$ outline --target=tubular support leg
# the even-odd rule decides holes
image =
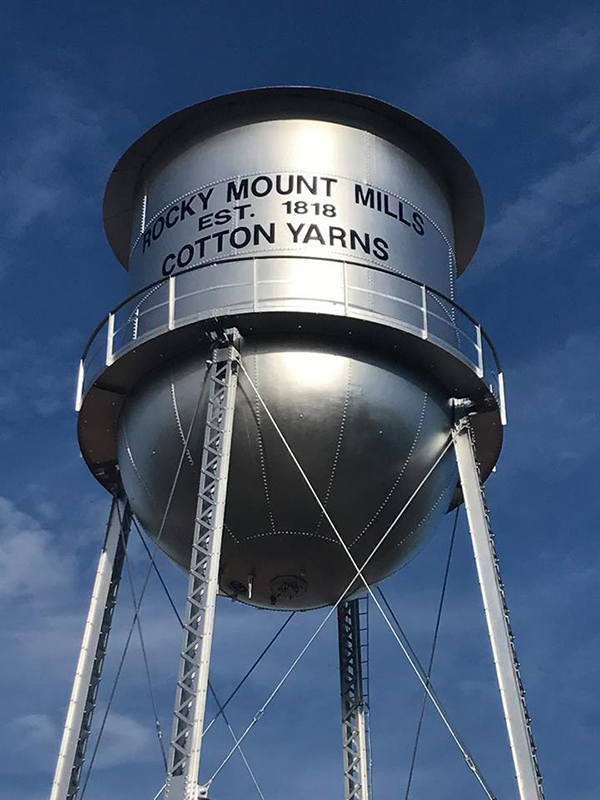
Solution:
[[[218,588],[218,575],[224,517],[235,402],[239,353],[232,346],[214,351],[210,372],[209,397],[203,448],[190,568],[186,615],[184,629],[165,797],[171,800],[195,800],[205,796],[206,787],[199,787],[198,781],[216,600]]]
[[[370,800],[368,728],[367,706],[368,700],[365,690],[365,676],[363,668],[366,664],[365,642],[361,644],[361,617],[366,618],[366,612],[361,611],[361,602],[366,610],[367,598],[344,601],[338,606],[338,623],[342,725],[342,735],[344,770],[344,800]]]
[[[96,703],[96,699],[106,652],[131,523],[131,514],[127,500],[119,495],[114,497],[105,538],[102,548],[93,588],[71,695],[50,796],[50,800],[75,800],[79,789],[80,778]]]
[[[531,731],[531,721],[527,710],[506,600],[487,510],[469,423],[466,417],[453,431],[454,445],[485,613],[519,792],[520,800],[544,800],[542,781]]]

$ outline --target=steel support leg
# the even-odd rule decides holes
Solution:
[[[187,606],[174,715],[174,720],[165,797],[171,800],[195,800],[206,795],[205,787],[199,786],[198,781],[216,601],[218,589],[218,577],[237,382],[238,352],[232,346],[215,351],[210,369],[208,407],[203,448],[188,587]]]
[[[454,445],[485,613],[514,766],[521,800],[542,800],[544,796],[541,777],[531,730],[531,722],[526,704],[503,585],[477,462],[470,426],[466,417],[453,431]]]
[[[120,496],[114,498],[104,541],[101,552],[84,632],[52,787],[50,800],[74,800],[77,796],[97,695],[113,617],[131,523],[131,514],[127,500]]]
[[[366,688],[368,660],[367,598],[342,601],[338,607],[338,623],[342,725],[342,735],[344,770],[344,800],[370,800],[370,786],[368,712],[368,694]],[[361,643],[361,633],[365,634],[364,639]]]

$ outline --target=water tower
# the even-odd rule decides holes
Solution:
[[[86,464],[114,499],[94,589],[51,796],[52,800],[74,800],[77,794],[132,514],[161,550],[189,573],[186,616],[165,795],[170,800],[196,800],[208,790],[199,784],[199,763],[217,594],[266,609],[305,610],[326,606],[339,617],[345,800],[368,800],[367,739],[360,669],[360,596],[415,554],[445,511],[465,502],[521,800],[543,796],[482,485],[498,459],[505,420],[503,382],[496,351],[479,323],[455,302],[456,281],[476,251],[484,222],[480,189],[470,166],[444,137],[412,116],[372,98],[312,88],[278,88],[242,92],[209,100],[169,116],[136,141],[120,159],[109,180],[104,202],[105,229],[112,249],[129,274],[130,294],[96,329],[81,359],[77,396],[79,441]]]

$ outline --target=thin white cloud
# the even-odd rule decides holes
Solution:
[[[117,120],[122,124],[131,120],[131,114],[122,108],[112,106],[105,98],[89,97],[89,91],[78,86],[75,79],[30,63],[19,67],[16,74],[21,102],[12,115],[4,119],[6,143],[2,155],[3,180],[0,189],[0,210],[2,214],[5,242],[1,265],[3,275],[16,257],[15,245],[31,232],[33,227],[43,222],[51,224],[50,234],[59,238],[73,232],[73,222],[78,221],[76,228],[78,235],[89,226],[81,225],[81,215],[97,210],[97,197],[89,197],[94,187],[99,194],[113,155],[108,141]]]
[[[46,593],[55,591],[64,586],[70,579],[70,565],[68,556],[56,551],[53,537],[31,516],[17,509],[10,500],[0,496],[0,602],[16,602],[35,597],[39,598]]]
[[[560,347],[544,352],[508,371],[507,378],[508,403],[510,419],[507,435],[519,437],[518,453],[509,447],[508,454],[514,453],[510,470],[530,469],[534,465],[550,464],[566,473],[572,465],[576,467],[587,459],[595,458],[600,437],[600,417],[590,401],[597,393],[598,384],[597,375],[598,354],[600,347],[600,330],[569,335]]]
[[[586,13],[567,20],[563,19],[527,28],[506,28],[483,39],[478,39],[465,47],[457,57],[451,59],[432,75],[425,79],[419,88],[419,94],[432,109],[443,110],[455,119],[458,111],[461,121],[488,124],[498,113],[504,104],[515,105],[536,95],[550,93],[555,96],[567,93],[574,81],[590,81],[600,65],[600,30],[597,25],[597,14]]]
[[[518,255],[525,255],[535,250],[539,258],[546,258],[548,253],[572,238],[581,226],[589,222],[588,214],[594,212],[595,205],[600,197],[600,141],[592,147],[552,166],[548,173],[525,185],[514,199],[502,207],[497,216],[486,229],[477,259],[478,263],[473,280],[479,280],[485,272],[503,264]],[[574,214],[579,209],[586,211],[581,220]]]

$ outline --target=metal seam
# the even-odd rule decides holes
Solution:
[[[350,547],[354,546],[370,527],[383,510],[390,499],[398,484],[406,470],[414,452],[423,426],[428,398],[428,393],[424,393],[424,397],[420,417],[415,436],[400,472],[397,476],[388,493],[376,512],[358,536],[351,542]]]
[[[274,531],[264,532],[259,534],[255,534],[244,538],[244,542],[260,538],[279,535],[295,535],[302,536],[324,540],[336,545],[340,547],[340,543],[335,539],[308,531],[284,530],[272,530]]]
[[[258,398],[255,398],[255,415],[257,427],[257,439],[261,472],[263,485],[269,518],[272,529],[274,533],[276,528],[272,511],[266,471],[266,465],[264,453],[264,446],[261,427],[260,406]],[[258,358],[256,354],[254,356],[254,370],[256,387],[259,382],[258,367]]]
[[[171,372],[171,377],[170,388],[174,413],[181,440],[184,446],[186,445],[185,436],[182,427],[177,404],[173,377]],[[195,466],[190,452],[189,447],[186,447],[186,455],[191,466]]]
[[[412,537],[425,522],[429,519],[444,497],[454,482],[454,477],[444,488],[425,516],[413,529],[394,545],[394,549],[402,545],[408,538]]]
[[[126,447],[130,462],[135,473],[141,485],[154,505],[158,505],[156,501],[140,473],[135,462],[130,446],[128,438],[126,420],[123,420],[122,429]]]
[[[323,502],[323,505],[326,507],[328,503],[338,463],[341,446],[344,433],[347,416],[350,397],[350,393],[352,370],[352,360],[347,358],[347,385],[339,432],[337,441],[331,470],[328,484]],[[315,530],[315,535],[318,531],[324,518],[322,510]]]
[[[224,528],[226,531],[232,538],[237,545],[241,544],[240,540],[238,539],[229,526],[224,521]]]

